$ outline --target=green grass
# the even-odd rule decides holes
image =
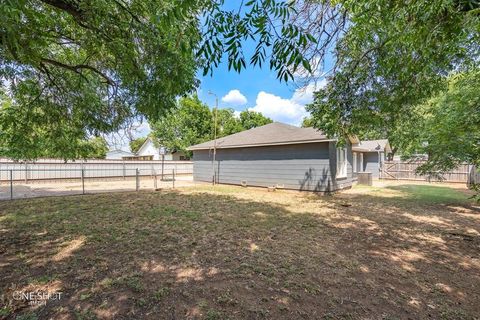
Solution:
[[[466,203],[471,202],[469,194],[467,192],[447,187],[439,186],[419,185],[403,185],[386,187],[389,189],[399,191],[405,194],[408,199],[411,200],[419,201],[423,203]]]
[[[199,319],[291,319],[315,317],[336,319],[383,318],[437,318],[460,315],[468,319],[480,313],[480,288],[471,284],[479,281],[478,253],[480,216],[470,204],[467,193],[441,186],[400,185],[386,188],[356,186],[352,191],[327,197],[283,190],[271,192],[257,188],[223,186],[191,188],[169,192],[140,192],[45,198],[0,202],[0,251],[4,262],[0,266],[0,292],[5,292],[0,317],[29,316],[32,309],[9,300],[11,288],[45,289],[58,287],[63,293],[61,300],[41,308],[38,318],[92,319],[139,318],[154,319],[186,318]],[[421,308],[410,304],[413,297],[420,302]],[[449,287],[451,293],[438,289]],[[435,308],[423,307],[428,303]]]

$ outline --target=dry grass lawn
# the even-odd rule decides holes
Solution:
[[[480,319],[480,208],[468,199],[468,192],[447,187],[422,185],[398,185],[379,188],[361,187],[333,196],[317,196],[313,194],[222,186],[187,188],[175,191],[124,193],[31,199],[0,202],[0,289],[2,294],[0,318],[17,319],[303,319]],[[15,298],[15,293],[37,291],[62,293],[61,299],[47,301],[45,305],[31,306],[27,300]]]

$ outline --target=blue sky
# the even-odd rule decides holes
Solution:
[[[201,84],[198,90],[198,94],[201,100],[210,106],[214,106],[215,100],[214,96],[208,95],[208,91],[214,92],[219,98],[219,107],[230,107],[238,111],[252,109],[261,112],[270,117],[274,120],[298,125],[305,114],[303,107],[304,104],[311,101],[311,92],[303,92],[303,90],[298,90],[295,94],[296,88],[294,85],[279,81],[276,77],[276,73],[268,68],[256,68],[249,66],[239,74],[231,69],[229,72],[227,63],[223,63],[214,71],[212,76],[201,77]]]
[[[240,73],[228,69],[228,64],[224,56],[224,61],[214,70],[212,75],[202,76],[202,71],[197,72],[200,83],[197,93],[200,99],[212,108],[215,104],[215,97],[207,93],[211,91],[219,97],[219,108],[232,108],[239,112],[247,109],[257,111],[276,121],[299,126],[303,118],[308,115],[304,107],[313,100],[313,93],[315,89],[324,85],[326,81],[320,81],[315,84],[311,83],[300,89],[295,83],[280,82],[276,77],[276,73],[268,68],[268,60],[263,68],[249,66]],[[243,47],[247,61],[254,49],[255,43],[247,40]],[[150,130],[148,123],[143,123],[136,133],[137,137],[146,136]],[[231,9],[238,8],[238,1],[227,0],[225,6]],[[323,69],[328,70],[332,64],[332,56],[328,56]],[[124,144],[121,149],[129,149]]]
[[[244,70],[240,74],[232,70],[229,71],[226,63],[222,63],[214,72],[212,76],[208,75],[201,78],[201,85],[198,92],[201,99],[210,105],[214,102],[214,98],[206,94],[209,89],[221,97],[225,96],[230,90],[238,89],[247,99],[249,107],[254,102],[257,95],[261,90],[277,94],[283,97],[288,97],[292,95],[292,89],[285,82],[281,83],[275,76],[275,72],[265,68],[262,69],[249,66]]]
[[[228,70],[228,63],[222,62],[212,75],[202,76],[199,70],[198,77],[201,82],[197,92],[200,99],[212,108],[215,104],[215,97],[208,94],[209,90],[218,96],[220,108],[232,108],[239,112],[247,109],[257,111],[276,121],[299,126],[303,118],[309,114],[305,110],[305,105],[312,102],[314,89],[323,86],[325,81],[308,84],[302,88],[292,82],[287,83],[279,81],[276,77],[276,73],[267,67],[262,68],[250,66],[238,73],[233,70]],[[137,138],[145,136],[151,131],[147,123],[143,123],[136,133]],[[246,53],[252,49],[252,44],[247,43],[245,48]],[[332,64],[330,56],[326,63],[325,69]],[[124,143],[120,148],[128,150],[128,144]]]
[[[230,107],[238,111],[249,109],[261,112],[275,121],[283,122],[294,125],[300,125],[303,118],[307,115],[303,105],[312,102],[314,89],[324,83],[311,84],[302,89],[292,83],[280,82],[276,77],[276,73],[268,68],[269,61],[263,64],[267,66],[261,69],[257,67],[249,66],[239,74],[232,70],[228,71],[228,64],[224,56],[224,62],[214,71],[212,76],[199,77],[201,81],[198,93],[200,99],[212,107],[215,103],[215,98],[207,93],[213,91],[219,98],[219,107]],[[243,44],[243,48],[247,62],[253,52],[256,44],[250,40]],[[223,9],[237,11],[239,6],[239,0],[225,0]],[[331,65],[332,58],[327,56],[326,69]]]
[[[233,70],[228,70],[228,63],[224,62],[214,71],[212,76],[208,75],[200,78],[201,84],[198,90],[198,94],[201,100],[212,107],[215,103],[215,97],[207,93],[211,91],[219,97],[219,107],[224,108],[229,107],[239,111],[248,109],[260,112],[276,121],[287,123],[293,125],[300,125],[303,118],[308,115],[304,107],[313,100],[313,93],[315,89],[323,86],[327,82],[323,79],[318,79],[317,83],[304,83],[301,81],[287,83],[279,81],[276,77],[276,72],[271,70],[267,67],[262,68],[250,66],[238,73]],[[326,58],[324,69],[327,70],[332,66],[332,57],[331,55]],[[251,52],[254,44],[250,43],[245,43],[245,52]],[[323,70],[318,70],[319,74]],[[302,82],[303,86],[298,85]],[[268,60],[266,64],[268,67]]]
[[[312,101],[315,86],[312,84],[300,89],[295,83],[280,82],[276,77],[276,73],[268,68],[256,68],[249,66],[244,70],[240,74],[232,70],[228,71],[228,63],[222,63],[218,68],[214,70],[213,75],[201,77],[201,72],[199,72],[201,83],[197,91],[198,96],[201,100],[212,108],[215,106],[215,97],[207,93],[211,91],[218,96],[220,108],[232,108],[239,112],[247,109],[257,111],[274,120],[281,122],[299,126],[303,118],[309,114],[305,110],[304,106]],[[134,136],[139,137],[147,136],[150,131],[149,125],[145,121],[137,130]],[[116,146],[125,150],[129,150],[128,143],[124,142]],[[321,81],[317,86],[322,85]]]

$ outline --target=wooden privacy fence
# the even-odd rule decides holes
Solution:
[[[479,185],[480,183],[480,169],[476,168],[473,166],[471,166],[470,173],[469,172],[468,186],[470,187],[476,184],[477,185]]]
[[[467,183],[473,166],[468,164],[463,164],[451,171],[441,174],[441,179],[427,175],[420,175],[416,174],[416,169],[426,162],[420,161],[413,162],[385,161],[381,167],[380,174],[380,179],[406,180],[429,181],[441,181],[450,182]]]

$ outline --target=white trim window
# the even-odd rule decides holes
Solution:
[[[347,177],[347,149],[345,148],[337,148],[337,168],[336,177],[339,178],[343,178]]]

